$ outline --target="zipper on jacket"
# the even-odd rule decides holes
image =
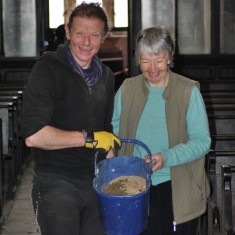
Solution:
[[[173,232],[176,232],[176,223],[177,222],[173,221]]]
[[[93,131],[93,127],[92,118],[93,115],[92,110],[92,90],[90,86],[88,86],[89,101],[88,110],[89,125],[89,131]]]
[[[89,95],[92,95],[92,91],[90,86],[88,87]]]

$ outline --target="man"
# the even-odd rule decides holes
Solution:
[[[32,148],[32,155],[35,162],[32,195],[34,210],[42,235],[95,235],[104,234],[100,223],[97,199],[92,186],[92,182],[94,175],[94,157],[98,150],[98,160],[103,160],[111,148],[120,147],[120,141],[112,132],[111,120],[113,111],[114,87],[114,77],[110,69],[100,63],[97,53],[106,36],[108,29],[107,16],[98,3],[83,3],[74,9],[65,28],[68,42],[61,46],[54,52],[47,52],[41,57],[32,70],[24,95],[24,101],[21,122],[22,131],[26,145]]]

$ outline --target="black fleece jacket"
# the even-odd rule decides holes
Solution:
[[[88,87],[81,77],[74,71],[67,58],[64,46],[60,46],[55,52],[48,52],[44,53],[34,66],[30,75],[23,97],[23,108],[20,120],[21,129],[23,137],[25,138],[37,132],[46,125],[50,125],[63,130],[82,131],[83,129],[93,131],[101,131],[103,130],[112,132],[112,127],[111,122],[113,110],[114,92],[115,94],[114,83],[114,77],[112,72],[109,68],[102,64],[102,76],[95,85]],[[69,148],[57,150],[44,150],[36,148],[32,148],[32,154],[35,161],[35,171],[55,174],[65,176],[82,178],[93,177],[94,169],[94,160],[95,150],[81,147]],[[100,161],[105,156],[99,156]]]

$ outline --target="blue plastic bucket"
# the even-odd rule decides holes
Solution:
[[[109,235],[138,235],[147,227],[149,208],[149,191],[151,184],[151,173],[152,175],[151,165],[146,163],[144,159],[132,156],[121,156],[103,160],[96,165],[96,170],[95,177],[93,181],[93,186],[98,196],[102,226],[105,232]],[[105,194],[101,190],[112,180],[120,176],[139,176],[146,179],[146,190],[138,194],[125,196]],[[123,139],[121,140],[139,144],[141,143],[132,139]],[[151,156],[151,152],[147,149],[148,154]],[[141,145],[143,147],[147,148],[145,145]]]

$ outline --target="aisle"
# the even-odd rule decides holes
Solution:
[[[16,192],[16,195],[14,200],[8,203],[8,211],[9,211],[6,217],[6,221],[5,225],[0,233],[2,235],[25,235],[29,234],[34,235],[40,235],[40,233],[36,232],[36,228],[35,223],[33,216],[31,200],[30,196],[32,177],[32,169],[33,165],[34,164],[30,163],[24,173],[20,182],[20,184]]]

